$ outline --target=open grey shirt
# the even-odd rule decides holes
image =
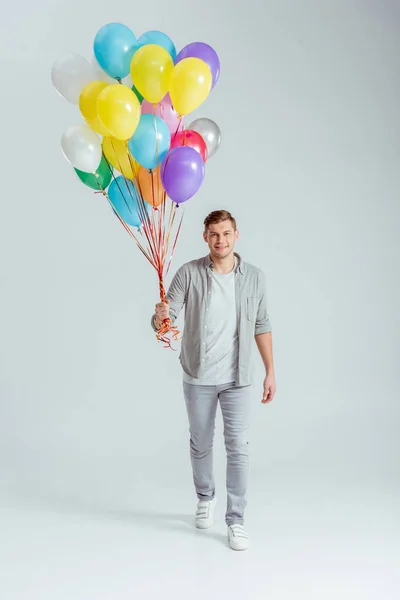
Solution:
[[[184,330],[181,347],[180,360],[183,369],[190,377],[201,378],[204,372],[207,323],[207,312],[212,291],[212,279],[211,275],[213,264],[209,255],[187,263],[181,266],[173,278],[167,294],[172,322],[176,320],[181,310],[185,306]],[[240,386],[251,385],[254,368],[254,336],[272,331],[267,306],[265,277],[262,271],[254,266],[243,261],[239,255],[235,254],[238,260],[235,272],[235,289],[239,344],[239,355],[236,385]],[[153,314],[151,327],[155,330]]]

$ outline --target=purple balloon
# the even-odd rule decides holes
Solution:
[[[206,43],[200,42],[194,42],[185,46],[176,57],[175,64],[184,59],[192,57],[201,59],[209,66],[212,76],[212,87],[213,89],[219,79],[220,71],[220,61],[218,56],[214,49]]]
[[[205,166],[201,156],[196,150],[188,146],[181,146],[171,150],[169,154],[164,160],[161,166],[161,178],[162,184],[166,192],[170,199],[178,204],[185,202],[195,194],[199,189],[204,179],[205,173]]]

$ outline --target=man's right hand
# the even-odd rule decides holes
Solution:
[[[161,302],[157,304],[156,303],[155,312],[156,315],[154,323],[156,328],[159,330],[164,320],[170,318],[169,311],[169,302],[167,301],[165,302]]]

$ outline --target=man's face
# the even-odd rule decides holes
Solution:
[[[210,250],[211,258],[225,258],[231,254],[234,250],[235,241],[238,239],[238,231],[233,228],[232,222],[228,219],[217,224],[213,224],[208,227],[208,230],[203,233],[204,239],[208,245]]]

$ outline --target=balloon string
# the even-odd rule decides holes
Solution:
[[[181,228],[184,215],[184,211],[183,211],[177,232],[175,238],[168,264],[166,272],[166,276],[168,274],[171,264],[174,254]]]
[[[161,301],[166,301],[166,293],[164,281],[164,274],[168,274],[180,232],[183,218],[182,214],[172,246],[171,254],[169,254],[176,215],[177,205],[168,199],[165,190],[161,189],[158,172],[150,171],[153,209],[149,214],[148,204],[144,197],[139,175],[132,156],[126,142],[126,152],[133,177],[129,180],[123,171],[120,159],[117,155],[114,144],[111,138],[111,146],[115,156],[115,162],[123,176],[124,183],[117,181],[111,165],[103,151],[103,155],[127,207],[132,215],[132,207],[129,202],[130,198],[137,211],[141,225],[138,231],[142,239],[140,241],[111,201],[107,193],[98,183],[99,189],[113,209],[123,227],[134,240],[141,252],[153,267],[158,275],[160,296]],[[171,343],[180,339],[180,333],[177,327],[173,325],[171,319],[165,319],[155,337],[164,347],[174,350]],[[156,115],[154,110],[154,122],[156,137],[156,160],[157,166],[159,159],[159,146]],[[125,184],[129,197],[121,191]],[[155,206],[162,199],[161,205]],[[157,182],[153,181],[156,174]]]
[[[121,216],[119,212],[116,208],[112,203],[105,189],[101,187],[101,186],[97,180],[97,184],[101,191],[94,193],[102,193],[106,198],[108,202],[113,209],[119,220],[123,226],[130,236],[134,238],[138,246],[149,262],[153,265],[153,262],[149,253],[145,251],[145,250],[124,220]],[[103,152],[103,155],[110,171],[115,181],[115,176],[112,167],[107,158]]]
[[[141,187],[139,175],[133,162],[133,158],[129,151],[128,143],[126,141],[126,149],[128,158],[135,181],[137,194],[136,198],[138,209],[139,218],[143,227],[143,231],[149,245],[150,253],[153,257],[153,263],[157,253],[157,247],[155,242],[154,244],[154,237],[151,230],[151,225],[149,222],[149,218],[146,201],[144,199]]]
[[[112,137],[110,137],[110,140],[112,148],[114,153],[114,157],[118,165],[119,170],[122,174],[124,177],[124,179],[129,193],[129,187],[127,183],[126,184],[126,179],[124,171],[117,156]],[[124,201],[126,207],[132,215],[132,211],[130,206],[129,206],[127,201],[115,176],[113,176],[115,182]]]
[[[162,214],[159,218],[159,222],[155,234],[157,238],[158,246],[158,262],[160,268],[162,265],[162,259],[161,254],[162,242],[161,229]],[[156,113],[157,106],[155,103],[153,109],[156,146],[156,168],[159,163],[159,146],[158,131]],[[153,170],[152,172],[152,180],[153,200],[153,204],[155,204],[154,189],[154,183]]]
[[[168,318],[163,321],[161,326],[156,335],[157,340],[163,343],[165,348],[175,350],[172,346],[172,341],[179,341],[180,337],[180,333],[177,327],[172,325],[172,320]],[[166,295],[165,288],[163,280],[162,273],[159,272],[159,278],[160,296],[161,302],[166,302]],[[167,336],[171,333],[171,338]]]
[[[174,134],[173,135],[172,139],[176,139],[175,138],[179,132],[181,125],[183,117],[181,116],[179,116],[179,120],[177,128]]]
[[[98,184],[102,193],[105,197],[110,205],[113,209],[120,222],[128,233],[135,241],[139,248],[150,263],[152,264],[151,258],[142,246],[132,231],[121,216],[118,211],[113,205],[106,191],[101,187],[99,183]]]

